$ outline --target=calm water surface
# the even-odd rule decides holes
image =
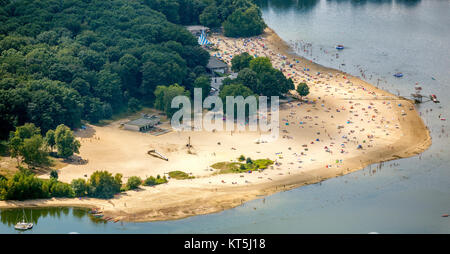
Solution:
[[[27,217],[33,215],[35,227],[26,233],[263,233],[450,233],[450,219],[440,216],[450,212],[450,157],[447,121],[441,121],[438,116],[450,118],[450,107],[447,99],[450,86],[450,0],[361,0],[357,1],[343,0],[269,0],[260,2],[265,22],[278,33],[281,38],[295,46],[298,54],[327,66],[339,69],[363,78],[373,84],[397,94],[407,96],[412,93],[416,81],[422,86],[424,95],[436,94],[442,103],[438,104],[428,102],[417,106],[432,135],[433,145],[420,156],[370,166],[363,170],[316,184],[277,194],[247,203],[237,208],[210,215],[198,216],[176,221],[145,223],[106,223],[93,219],[82,209],[65,208],[25,209]],[[22,210],[1,210],[0,233],[18,233],[12,227],[22,214]],[[346,48],[339,52],[334,48],[338,44],[343,44]],[[402,71],[404,78],[395,78],[391,75]]]

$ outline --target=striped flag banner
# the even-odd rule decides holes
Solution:
[[[205,45],[210,44],[212,43],[208,41],[206,37],[205,31],[203,29],[202,32],[198,39],[198,43],[201,45]]]

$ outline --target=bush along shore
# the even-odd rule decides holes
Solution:
[[[15,200],[40,199],[56,197],[74,198],[75,197],[89,197],[105,199],[113,198],[115,194],[125,191],[139,188],[140,185],[149,186],[153,186],[169,182],[164,175],[164,177],[157,176],[156,178],[151,176],[143,181],[139,177],[135,176],[129,177],[126,184],[122,184],[122,174],[113,175],[106,171],[97,171],[92,174],[88,181],[81,178],[72,180],[71,184],[65,183],[58,181],[58,175],[56,171],[52,171],[50,179],[39,179],[34,173],[28,169],[20,167],[19,172],[9,179],[0,175],[0,200]]]

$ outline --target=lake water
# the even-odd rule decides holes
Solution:
[[[233,209],[214,214],[193,217],[175,221],[144,223],[106,223],[93,219],[83,209],[59,208],[33,209],[33,219],[36,224],[32,230],[25,233],[263,233],[450,233],[450,217],[444,218],[441,214],[450,214],[450,157],[447,121],[441,121],[438,117],[450,117],[450,108],[446,95],[450,85],[450,0],[358,0],[309,0],[303,1],[269,0],[260,2],[265,22],[286,41],[297,44],[298,54],[324,65],[342,70],[354,75],[364,77],[369,82],[397,94],[407,96],[413,93],[416,81],[422,86],[424,95],[436,94],[442,103],[427,102],[417,106],[431,132],[434,144],[422,155],[371,166],[363,170],[316,184],[272,195],[262,200],[255,200]],[[22,214],[22,210],[1,210],[0,233],[18,233],[13,228],[14,224]],[[334,48],[338,44],[343,44],[346,48],[339,52]],[[401,71],[405,76],[397,79],[391,75]],[[25,209],[27,217],[31,215],[31,209]]]

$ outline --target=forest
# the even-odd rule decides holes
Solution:
[[[79,128],[83,119],[94,124],[118,113],[138,109],[141,105],[153,106],[155,98],[155,91],[158,86],[180,86],[187,92],[192,91],[194,86],[202,86],[205,82],[206,66],[210,54],[199,46],[196,38],[185,29],[183,25],[202,24],[212,28],[223,27],[225,35],[234,37],[259,35],[265,27],[259,8],[249,0],[44,0],[0,0],[0,139],[7,139],[11,131],[26,123],[34,123],[44,134],[62,124],[71,128]]]

